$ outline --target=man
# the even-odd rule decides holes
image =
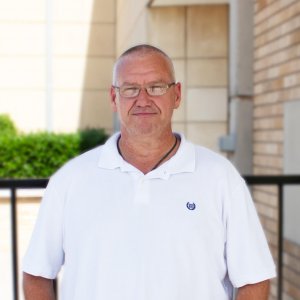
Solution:
[[[118,113],[122,131],[112,136],[105,145],[90,151],[71,161],[52,177],[45,193],[32,239],[24,261],[24,287],[26,299],[54,299],[52,282],[63,265],[63,279],[60,287],[61,299],[66,300],[88,299],[121,300],[224,300],[232,299],[234,287],[238,288],[237,300],[263,300],[268,298],[269,279],[275,276],[275,268],[252,201],[244,182],[230,163],[222,157],[185,140],[184,136],[172,132],[171,121],[173,110],[179,107],[181,99],[181,85],[175,81],[174,69],[170,58],[160,50],[148,45],[139,45],[128,50],[118,59],[114,67],[113,82],[110,92],[113,110]]]

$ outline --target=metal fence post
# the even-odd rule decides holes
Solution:
[[[283,253],[284,249],[283,244],[283,226],[284,218],[283,220],[284,214],[284,210],[283,212],[284,207],[283,202],[283,187],[282,183],[279,183],[278,186],[278,277],[277,292],[277,296],[278,300],[282,300],[282,287],[283,281],[282,283],[283,273],[282,271],[283,267]]]
[[[12,265],[13,281],[13,290],[14,300],[18,300],[19,296],[18,285],[18,249],[17,236],[18,238],[17,231],[17,207],[16,192],[16,188],[12,186],[11,191],[11,227],[12,233],[11,231],[12,237],[12,261],[13,267]]]

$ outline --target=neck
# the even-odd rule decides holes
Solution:
[[[137,168],[145,174],[151,171],[172,157],[176,152],[178,148],[180,143],[178,139],[171,131],[169,134],[158,137],[144,137],[135,138],[131,136],[130,138],[122,133],[120,138],[118,142],[119,148],[120,153],[124,160],[131,164]]]

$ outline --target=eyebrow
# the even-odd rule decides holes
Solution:
[[[141,86],[141,84],[134,82],[126,82],[125,80],[121,86],[127,85],[132,86]],[[161,83],[165,83],[165,81],[163,80],[154,80],[156,81],[151,81],[145,84],[147,85],[151,85]]]

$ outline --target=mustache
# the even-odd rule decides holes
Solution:
[[[151,114],[158,113],[158,110],[153,107],[154,108],[145,108],[135,107],[131,109],[130,113],[133,114],[148,114],[146,113]]]

